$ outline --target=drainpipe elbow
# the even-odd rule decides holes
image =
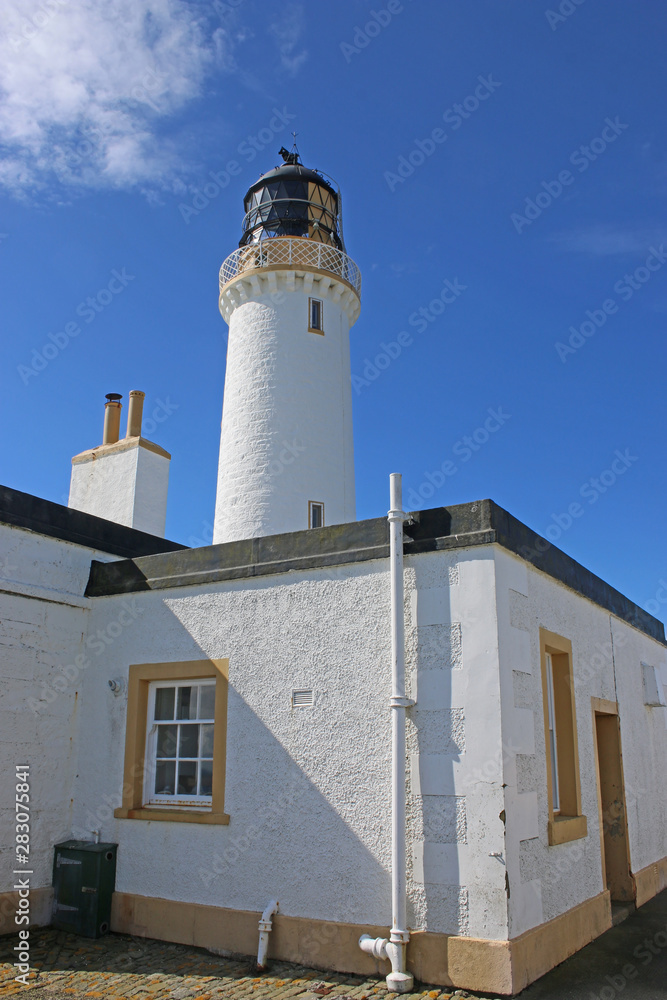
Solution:
[[[359,938],[359,947],[368,954],[377,959],[384,959],[388,958],[387,949],[389,942],[386,938],[371,938],[370,935],[364,934]]]
[[[257,967],[258,971],[264,971],[266,968],[266,964],[269,941],[269,937],[272,927],[272,917],[278,910],[278,901],[273,900],[269,903],[262,914],[259,924],[259,942],[257,960]]]

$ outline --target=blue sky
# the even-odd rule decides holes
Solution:
[[[661,619],[667,609],[667,557],[664,526],[664,333],[667,316],[667,170],[664,41],[667,14],[659,0],[564,0],[558,3],[512,0],[293,3],[253,0],[202,3],[173,0],[9,0],[0,47],[0,262],[3,330],[1,479],[6,485],[66,503],[71,455],[100,443],[105,392],[145,389],[149,436],[172,453],[167,536],[196,545],[211,539],[227,329],[217,309],[217,271],[239,240],[243,193],[259,174],[279,163],[278,150],[294,129],[304,162],[333,176],[342,187],[346,246],[363,274],[362,312],[351,336],[358,517],[380,516],[388,507],[388,473],[403,472],[405,494],[426,508],[490,497]]]

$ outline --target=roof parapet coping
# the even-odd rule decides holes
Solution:
[[[27,530],[123,558],[144,557],[150,554],[170,552],[187,549],[184,545],[71,508],[6,487],[0,486],[0,523]]]
[[[313,570],[389,557],[389,538],[386,517],[177,551],[171,551],[108,563],[93,561],[86,596],[93,597],[194,586],[299,571]],[[497,544],[659,642],[665,645],[664,624],[658,620],[489,499],[417,512],[413,523],[405,527],[405,555]]]

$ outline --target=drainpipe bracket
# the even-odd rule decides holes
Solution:
[[[387,513],[387,517],[389,521],[397,521],[401,522],[405,525],[412,525],[420,522],[420,512],[410,513],[400,510],[389,510]]]
[[[416,704],[415,700],[405,697],[396,696],[392,696],[390,700],[390,708],[407,708],[412,707]]]
[[[407,930],[391,929],[390,942],[394,944],[408,944],[410,940],[410,932]]]
[[[272,929],[272,921],[267,921],[259,920],[259,928],[260,932],[270,932]]]

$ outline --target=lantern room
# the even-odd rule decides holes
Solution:
[[[243,225],[243,234],[238,246],[243,247],[271,237],[303,237],[344,249],[339,224],[339,197],[333,186],[318,171],[307,168],[301,163],[298,152],[289,152],[283,148],[279,151],[285,162],[262,176],[250,187],[244,199],[245,215]]]

